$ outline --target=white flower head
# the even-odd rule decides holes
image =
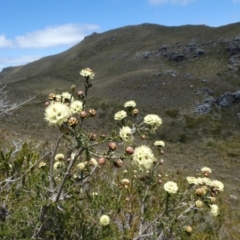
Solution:
[[[61,125],[68,120],[68,119],[71,115],[71,113],[69,107],[62,103],[57,102],[53,102],[46,108],[45,113],[45,120],[47,120],[48,121],[50,125]]]
[[[201,167],[201,171],[203,175],[207,176],[213,171],[211,169],[207,167],[203,167],[202,169]]]
[[[60,153],[55,155],[55,159],[56,161],[60,161],[64,160],[65,157],[64,154]]]
[[[56,102],[61,102],[62,98],[63,97],[59,94],[58,94],[55,96]]]
[[[204,177],[202,179],[203,184],[208,185],[206,186],[211,186],[212,184],[212,180],[210,178]]]
[[[224,191],[224,185],[221,181],[215,180],[214,179],[211,183],[211,187],[215,189],[214,190],[221,192]]]
[[[99,165],[98,164],[97,160],[95,158],[91,158],[89,161],[89,164],[95,166]]]
[[[219,212],[219,207],[215,204],[211,204],[210,207],[211,207],[211,211],[210,211],[213,216],[218,216]]]
[[[125,126],[121,128],[119,132],[119,135],[124,142],[131,142],[133,139],[132,129],[130,127],[126,126]]]
[[[64,162],[61,161],[57,161],[55,162],[53,168],[54,166],[54,170],[61,169],[65,166]]]
[[[195,204],[198,208],[202,208],[204,204],[203,201],[199,200],[197,200],[196,202],[195,200]]]
[[[204,178],[198,177],[197,180],[199,185],[200,185],[204,184],[203,179]]]
[[[129,185],[130,184],[130,180],[128,179],[122,179],[121,182],[123,185]]]
[[[198,185],[199,183],[197,178],[192,176],[189,176],[186,178],[189,184],[194,185]]]
[[[86,164],[82,162],[78,164],[77,167],[81,170],[83,170],[86,166]]]
[[[162,124],[162,120],[158,115],[154,114],[149,114],[145,116],[144,119],[144,123],[149,125],[155,128],[157,128]]]
[[[125,102],[124,107],[127,108],[132,108],[136,107],[136,102],[132,100]]]
[[[93,198],[97,197],[98,195],[98,193],[96,192],[92,192],[91,194]]]
[[[72,102],[71,102],[70,106],[70,110],[72,114],[80,114],[81,110],[82,112],[83,107],[83,103],[81,101],[77,100],[76,100]]]
[[[103,215],[101,216],[99,221],[102,226],[106,226],[109,225],[110,221],[110,219],[108,215]]]
[[[172,194],[176,194],[178,190],[178,186],[177,183],[176,183],[172,181],[169,181],[165,183],[164,186],[164,190],[169,193]]]
[[[154,146],[160,147],[164,147],[165,146],[165,142],[160,140],[159,141],[155,141],[154,144]]]
[[[153,154],[151,149],[148,147],[144,145],[142,145],[142,146],[135,148],[133,155],[133,163],[138,166],[140,170],[146,170],[150,169],[152,165],[155,160],[154,154]]]
[[[92,70],[93,69],[88,68],[84,68],[86,69],[82,69],[80,72],[80,76],[81,75],[85,77],[90,77],[88,78],[93,79],[95,74]]]
[[[71,94],[67,92],[63,92],[61,96],[62,98],[62,100],[63,102],[68,101],[70,102],[70,100],[73,101],[74,100]]]
[[[127,115],[126,111],[122,110],[120,112],[119,110],[116,114],[115,112],[114,119],[118,121],[119,121],[127,117]]]

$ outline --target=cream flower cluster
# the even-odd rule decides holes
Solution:
[[[58,102],[53,102],[46,108],[45,113],[45,120],[47,120],[48,121],[50,125],[61,125],[65,122],[67,122],[68,118],[71,116],[71,112],[68,106],[62,103]]]
[[[215,180],[214,179],[211,183],[211,187],[216,191],[222,192],[223,190],[224,192],[224,185],[221,181]]]
[[[140,170],[148,170],[150,169],[152,165],[155,160],[154,154],[153,154],[151,149],[148,147],[144,145],[143,145],[136,148],[135,149],[133,155],[133,163],[138,166]]]
[[[124,107],[127,108],[132,108],[136,107],[136,102],[132,100],[125,102]]]
[[[154,146],[160,147],[164,147],[165,146],[165,142],[160,140],[159,141],[155,141],[154,144]]]
[[[189,176],[186,178],[189,184],[196,185],[205,185],[211,187],[214,191],[218,191],[220,192],[224,191],[224,184],[220,181],[216,180],[212,180],[209,178],[205,177],[201,178],[201,177],[196,178],[196,177]]]
[[[119,132],[119,135],[124,142],[131,142],[133,138],[132,133],[132,129],[130,128],[131,127],[125,126],[121,128]]]
[[[93,79],[95,74],[92,70],[93,69],[88,68],[84,68],[86,69],[82,69],[80,72],[80,76],[81,75],[85,77],[90,77],[88,78]]]
[[[70,110],[72,114],[78,114],[82,111],[83,107],[83,103],[81,101],[77,100],[76,100],[72,102],[71,102],[70,106]]]
[[[145,116],[144,119],[144,123],[145,123],[151,126],[156,128],[160,126],[162,124],[162,120],[158,115],[154,114],[149,114]]]
[[[119,121],[127,117],[127,115],[126,111],[122,110],[120,112],[119,110],[116,114],[115,112],[114,119],[118,121]]]
[[[79,114],[83,109],[83,105],[82,101],[76,100],[75,101],[71,94],[67,92],[64,92],[60,95],[56,95],[52,93],[49,95],[50,103],[48,107],[46,107],[45,114],[45,120],[47,120],[48,121],[50,125],[62,125],[63,123],[68,121],[73,114]],[[75,125],[78,122],[75,118],[70,119],[73,120]],[[71,120],[72,125],[73,125],[72,121]],[[70,122],[69,123],[71,126]]]
[[[62,102],[64,102],[68,101],[69,102],[74,100],[71,94],[67,92],[63,92],[61,95]]]
[[[210,211],[213,216],[218,216],[219,212],[219,207],[215,204],[211,204],[210,206],[211,210]]]
[[[176,183],[172,181],[169,181],[165,183],[164,186],[164,190],[169,193],[172,194],[176,194],[178,190],[178,186],[177,183]]]
[[[64,167],[65,165],[63,161],[56,161],[54,164],[53,169],[54,167],[54,170],[60,169]]]
[[[80,162],[82,163],[80,163],[76,166],[81,170],[82,170],[86,167],[86,163]]]
[[[60,161],[64,160],[65,157],[64,154],[60,153],[58,154],[56,154],[54,159],[57,161]]]
[[[108,215],[102,215],[100,218],[99,222],[102,226],[106,226],[109,225],[110,221],[110,219]]]
[[[186,178],[189,184],[194,185],[198,185],[199,183],[197,178],[192,176],[189,176]]]
[[[212,170],[211,169],[207,167],[203,167],[202,169],[201,167],[201,171],[203,175],[207,177],[208,176],[211,174]]]

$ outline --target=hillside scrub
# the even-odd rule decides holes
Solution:
[[[236,239],[240,235],[234,227],[234,222],[239,216],[230,217],[231,212],[221,196],[224,196],[224,184],[220,181],[210,177],[214,169],[204,166],[192,175],[186,175],[176,170],[169,172],[164,166],[164,150],[166,143],[160,139],[155,139],[160,128],[164,125],[161,118],[156,114],[152,113],[142,116],[136,102],[131,99],[123,104],[121,109],[116,112],[111,120],[116,122],[114,129],[106,133],[101,131],[101,126],[95,131],[90,131],[85,123],[94,121],[97,111],[89,105],[87,100],[91,89],[94,85],[95,73],[87,67],[79,72],[83,79],[83,89],[79,90],[73,84],[70,91],[57,94],[51,92],[45,105],[45,120],[58,131],[58,138],[56,144],[40,145],[29,142],[22,144],[21,149],[9,148],[0,150],[0,182],[1,190],[0,223],[0,235],[1,239],[130,239],[157,239],[161,240],[190,239]]]

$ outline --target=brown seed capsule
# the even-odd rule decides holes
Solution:
[[[97,137],[97,134],[95,133],[91,133],[89,138],[91,139],[89,140],[95,141]]]
[[[48,97],[49,100],[54,100],[56,98],[56,94],[52,93],[50,93]]]
[[[135,109],[132,110],[132,115],[134,116],[138,114],[139,112],[139,110],[135,108]]]
[[[108,145],[109,150],[113,151],[117,149],[117,144],[114,142],[109,142]]]
[[[68,120],[68,124],[73,127],[74,127],[78,124],[78,120],[74,117],[70,117]]]
[[[105,165],[106,163],[106,158],[102,157],[99,157],[98,160],[98,164],[101,165]]]
[[[131,146],[126,146],[125,151],[126,153],[130,155],[133,154],[134,150],[135,149]]]
[[[92,109],[91,110],[90,108],[88,112],[91,117],[94,117],[96,114],[96,110]]]

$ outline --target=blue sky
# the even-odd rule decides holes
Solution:
[[[82,40],[86,36],[94,32],[99,33],[129,25],[135,25],[145,23],[153,23],[168,26],[178,26],[188,24],[198,25],[203,24],[214,27],[222,26],[230,23],[240,22],[240,0],[1,0],[0,5],[1,12],[0,19],[0,72],[4,67],[22,65],[34,61],[42,57],[56,54],[65,51]]]

